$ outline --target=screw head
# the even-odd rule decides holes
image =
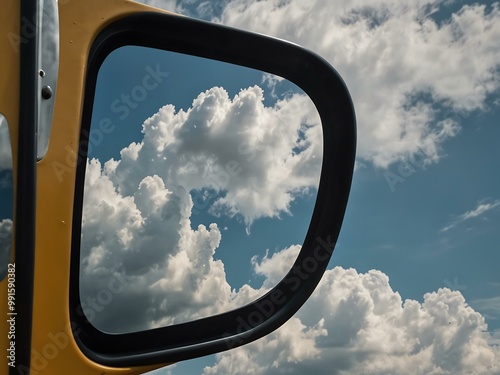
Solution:
[[[41,91],[42,98],[47,100],[51,98],[53,94],[52,90],[50,86],[44,86]]]

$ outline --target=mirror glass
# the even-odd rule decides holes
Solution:
[[[98,74],[88,144],[82,223],[80,278],[80,294],[82,312],[95,327],[108,333],[122,333],[148,329],[186,322],[228,311],[252,302],[279,282],[290,269],[305,238],[316,197],[322,160],[322,132],[319,116],[313,102],[296,85],[280,77],[252,69],[197,57],[143,47],[127,46],[113,51],[102,64]]]
[[[7,121],[3,114],[0,113],[0,202],[0,281],[6,276],[8,265],[10,261],[11,253],[13,218],[13,175],[12,154],[9,129]]]

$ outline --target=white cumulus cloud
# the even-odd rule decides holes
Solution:
[[[87,166],[81,248],[82,256],[80,293],[84,312],[96,327],[113,332],[132,331],[182,322],[217,313],[230,302],[231,290],[225,279],[224,265],[213,257],[221,237],[217,224],[212,224],[207,228],[201,224],[196,230],[191,229],[189,219],[192,200],[185,190],[170,191],[160,177],[156,175],[143,177],[132,196],[122,195],[109,177],[103,173],[99,161],[92,159]],[[122,283],[120,289],[113,284]]]
[[[446,7],[449,2],[444,0],[423,0],[408,2],[392,0],[345,0],[333,2],[326,0],[293,1],[271,0],[260,1],[248,0],[232,0],[226,4],[217,22],[266,34],[292,41],[315,51],[328,60],[344,78],[353,97],[358,119],[358,156],[381,168],[418,152],[425,153],[427,163],[437,161],[441,154],[440,149],[443,141],[458,134],[460,117],[473,110],[486,108],[486,98],[500,88],[500,8],[498,3],[465,5],[449,18],[439,21],[432,18],[433,13]]]
[[[317,289],[296,316],[275,332],[251,344],[216,355],[216,364],[204,368],[205,375],[238,373],[263,375],[312,373],[321,375],[346,374],[480,374],[489,375],[500,374],[500,347],[489,345],[492,339],[483,316],[471,308],[460,293],[445,288],[425,295],[422,303],[414,300],[402,301],[401,296],[391,288],[388,276],[380,271],[373,270],[363,274],[351,269],[335,268],[326,272]],[[254,268],[271,277],[273,269],[289,266],[288,253],[295,255],[297,249],[291,246],[270,258],[266,257],[260,262],[254,262]]]
[[[122,160],[107,162],[104,167],[106,175],[117,183],[119,191],[126,195],[134,191],[143,177],[157,173],[163,180],[181,187],[188,191],[206,189],[224,192],[211,206],[211,212],[217,215],[226,214],[230,216],[240,215],[247,226],[260,217],[276,217],[289,211],[289,206],[295,196],[317,186],[322,158],[321,128],[318,116],[313,104],[307,96],[297,94],[277,101],[273,107],[265,107],[262,88],[255,86],[242,90],[232,100],[223,88],[215,87],[200,94],[194,101],[190,109],[176,111],[172,105],[166,105],[143,123],[144,140],[138,144],[134,143],[121,151]]]
[[[248,228],[258,218],[290,214],[289,205],[299,195],[317,187],[322,156],[321,128],[315,107],[306,96],[300,94],[290,95],[276,101],[272,107],[264,105],[263,89],[255,86],[242,90],[231,99],[222,87],[214,87],[198,95],[189,109],[176,111],[173,105],[166,105],[143,123],[143,139],[122,149],[120,159],[102,163],[97,159],[88,160],[86,173],[81,248],[81,294],[83,310],[97,327],[111,331],[128,331],[168,325],[204,317],[239,306],[263,292],[244,286],[238,293],[227,283],[224,264],[213,257],[222,237],[220,228],[214,223],[191,228],[191,216],[195,210],[208,210],[215,215],[239,216]],[[204,198],[209,190],[216,199],[207,206]],[[287,270],[274,271],[275,278],[283,277]],[[124,280],[122,288],[117,288],[115,280]],[[264,263],[257,272],[265,272]]]

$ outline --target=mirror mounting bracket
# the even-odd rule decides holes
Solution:
[[[57,0],[39,0],[38,29],[38,59],[39,67],[38,71],[37,92],[39,93],[37,97],[38,115],[39,119],[37,133],[37,160],[41,161],[47,152],[54,109],[59,60],[59,28],[58,7]]]

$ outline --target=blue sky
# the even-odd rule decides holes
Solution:
[[[352,94],[358,120],[358,154],[351,194],[341,234],[329,268],[317,292],[285,327],[256,343],[215,356],[188,361],[152,373],[157,374],[303,374],[378,374],[387,373],[500,374],[500,228],[500,99],[500,11],[498,3],[426,0],[406,4],[389,0],[348,2],[231,0],[218,2],[150,0],[145,3],[189,15],[290,40],[320,54],[340,72]],[[264,79],[262,73],[224,64],[143,49],[123,49],[110,56],[101,69],[93,115],[93,129],[103,119],[111,120],[112,130],[95,139],[90,156],[100,160],[88,163],[81,294],[92,297],[113,274],[122,273],[134,281],[95,317],[94,324],[113,332],[175,323],[218,312],[252,300],[280,278],[304,238],[315,196],[315,171],[318,165],[317,132],[303,133],[305,123],[315,130],[318,126],[307,102],[292,84]],[[241,171],[217,185],[212,177],[228,164],[219,161],[238,161]],[[250,159],[235,151],[240,143],[253,141],[259,152]],[[272,196],[269,206],[248,198],[256,179],[261,200]],[[288,156],[302,138],[308,141],[302,154]],[[149,81],[145,90],[144,79],[152,70],[162,73]],[[267,169],[286,178],[274,179],[259,172]],[[210,197],[207,202],[193,199],[197,191]],[[142,98],[126,104],[122,95]],[[123,120],[117,107],[129,107]],[[274,158],[283,162],[283,168],[269,162]],[[233,130],[240,125],[248,139]],[[260,149],[265,131],[268,147]],[[297,159],[309,168],[300,170]],[[126,310],[128,318],[114,314]]]

